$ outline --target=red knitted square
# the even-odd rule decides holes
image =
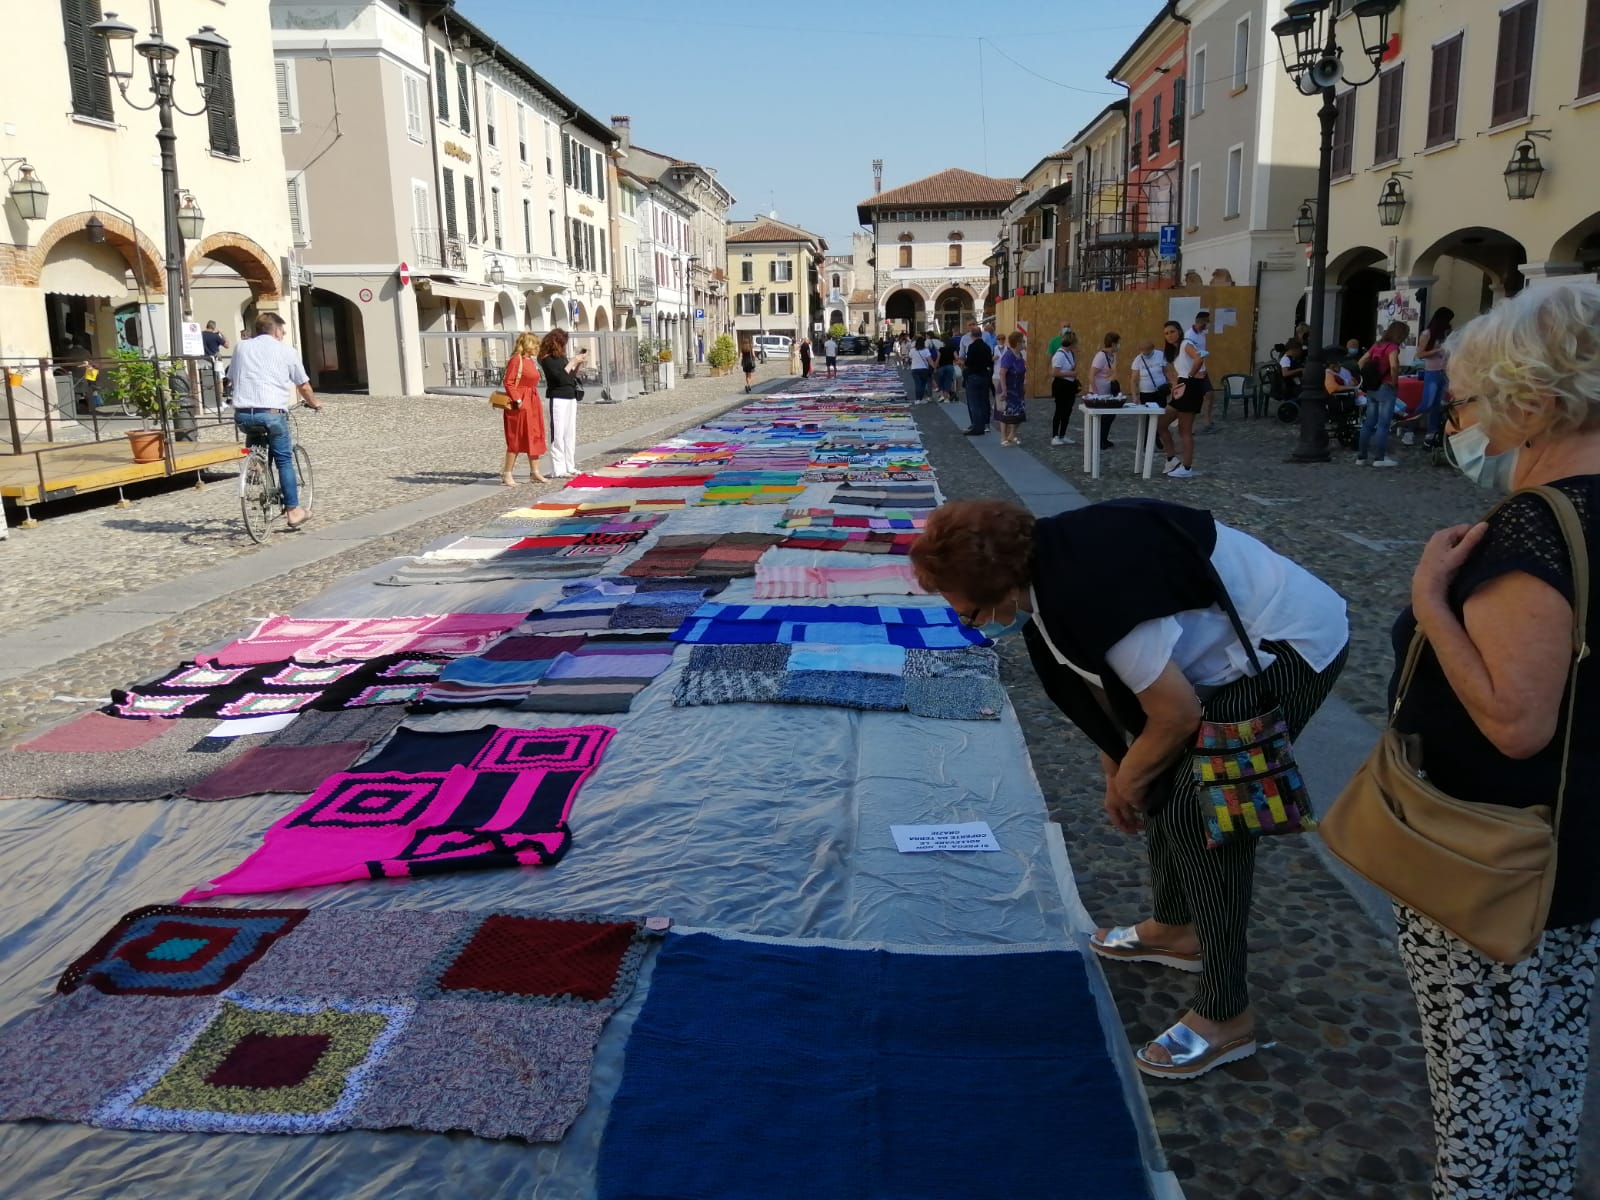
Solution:
[[[477,991],[509,996],[557,998],[570,997],[595,1003],[609,999],[617,986],[619,973],[638,928],[634,923],[610,923],[500,915],[487,916],[443,974],[438,983],[442,991]]]
[[[205,1082],[216,1087],[236,1087],[264,1089],[297,1087],[307,1079],[332,1042],[328,1035],[277,1035],[252,1031],[246,1034],[229,1050],[224,1058],[206,1077]]]

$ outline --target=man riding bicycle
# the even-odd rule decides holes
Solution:
[[[239,340],[228,368],[227,378],[231,386],[236,424],[248,439],[252,434],[265,436],[279,477],[288,528],[297,530],[310,516],[299,504],[299,487],[293,459],[293,442],[287,415],[294,393],[312,410],[323,407],[314,396],[298,352],[285,342],[286,324],[275,312],[265,312],[256,317],[254,337]]]

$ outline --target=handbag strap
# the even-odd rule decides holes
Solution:
[[[1161,518],[1194,553],[1213,586],[1216,601],[1228,617],[1238,639],[1245,651],[1253,670],[1263,697],[1270,706],[1276,707],[1279,702],[1275,691],[1264,679],[1264,672],[1255,647],[1238,613],[1226,586],[1210,558],[1189,533],[1166,513],[1160,513]]]
[[[1559,489],[1549,486],[1518,489],[1497,505],[1485,516],[1491,516],[1512,499],[1521,494],[1538,495],[1552,510],[1566,544],[1572,571],[1573,591],[1572,660],[1567,680],[1564,710],[1565,722],[1560,780],[1552,827],[1558,834],[1566,795],[1574,722],[1578,669],[1591,652],[1587,640],[1590,577],[1587,539],[1582,523],[1570,498]],[[1420,628],[1415,632],[1407,653],[1388,720],[1391,727],[1407,694],[1427,640]]]

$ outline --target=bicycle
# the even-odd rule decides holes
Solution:
[[[242,516],[247,535],[257,544],[264,544],[272,536],[274,520],[284,512],[283,494],[272,458],[266,433],[258,427],[246,433],[247,456],[240,472],[239,490]],[[296,421],[289,415],[293,458],[299,489],[300,506],[310,514],[313,503],[313,479],[309,455],[298,439]]]

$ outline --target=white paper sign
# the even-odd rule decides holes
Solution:
[[[891,825],[891,832],[898,850],[903,853],[943,851],[999,851],[1000,848],[988,823],[980,821],[945,825]]]
[[[229,738],[246,735],[276,732],[288,726],[299,714],[292,712],[286,713],[224,720],[210,730],[206,736],[214,738]]]
[[[182,355],[187,356],[203,356],[204,348],[201,325],[197,322],[183,322],[182,327]]]
[[[1239,320],[1237,310],[1233,308],[1218,308],[1213,315],[1213,330],[1220,334],[1228,328],[1238,324]]]

